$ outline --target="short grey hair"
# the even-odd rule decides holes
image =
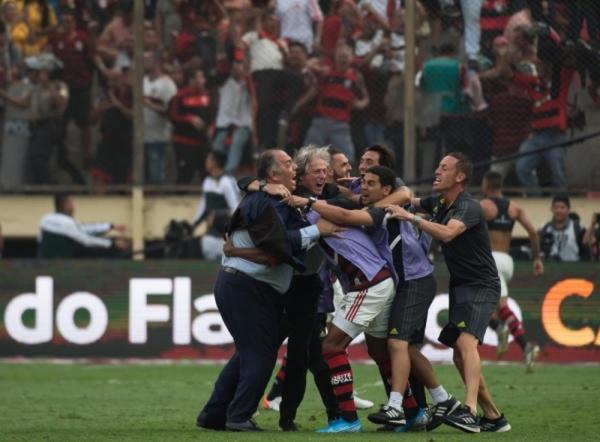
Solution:
[[[270,177],[271,173],[279,170],[279,166],[275,158],[274,154],[275,150],[271,149],[272,150],[267,150],[261,154],[258,160],[257,165],[257,175],[258,179],[262,180],[266,180]]]
[[[302,148],[295,154],[294,161],[297,167],[297,176],[299,177],[305,175],[311,163],[314,158],[318,158],[324,160],[328,168],[331,162],[331,156],[329,152],[329,146],[319,147],[315,145],[309,145]]]

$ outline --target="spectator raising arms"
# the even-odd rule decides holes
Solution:
[[[351,67],[353,57],[351,48],[346,45],[341,45],[336,49],[334,66],[322,75],[317,87],[311,88],[295,105],[292,112],[294,114],[307,103],[318,96],[318,101],[316,111],[316,116],[313,120],[306,136],[305,144],[327,145],[331,144],[336,148],[344,152],[351,162],[354,161],[355,156],[350,127],[351,114],[353,109],[362,110],[369,104],[369,98],[362,75]]]

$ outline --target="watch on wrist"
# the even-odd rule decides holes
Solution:
[[[306,210],[309,210],[312,206],[318,199],[316,197],[312,196],[307,198],[308,202],[306,206]]]
[[[260,182],[259,180],[259,191],[263,191],[263,190],[266,186],[268,184],[265,180],[261,180]]]
[[[414,217],[412,221],[415,226],[419,226],[421,222],[423,219],[422,217],[418,215],[414,215]]]

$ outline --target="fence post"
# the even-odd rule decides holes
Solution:
[[[415,73],[416,21],[416,0],[405,0],[405,60],[404,83],[404,136],[403,163],[403,178],[406,182],[413,181],[416,177],[416,145],[415,112]]]
[[[144,46],[143,42],[144,32],[144,0],[134,0],[134,31],[133,90],[133,125],[134,129],[133,152],[133,182],[131,212],[132,234],[132,250],[144,250],[144,219],[143,215],[144,199],[144,131],[143,108],[144,104],[143,97],[143,79],[144,75],[143,58]],[[144,260],[144,254],[140,253],[133,256],[133,260]]]

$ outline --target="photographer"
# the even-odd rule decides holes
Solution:
[[[566,195],[557,195],[553,198],[551,207],[552,219],[542,227],[538,233],[541,243],[542,252],[546,260],[563,261],[570,261],[572,262],[584,260],[587,254],[586,240],[590,235],[586,234],[586,230],[581,224],[578,215],[570,211],[570,198]]]
[[[595,213],[592,217],[591,222],[583,237],[583,244],[589,247],[591,260],[596,261],[600,260],[600,213]]]

